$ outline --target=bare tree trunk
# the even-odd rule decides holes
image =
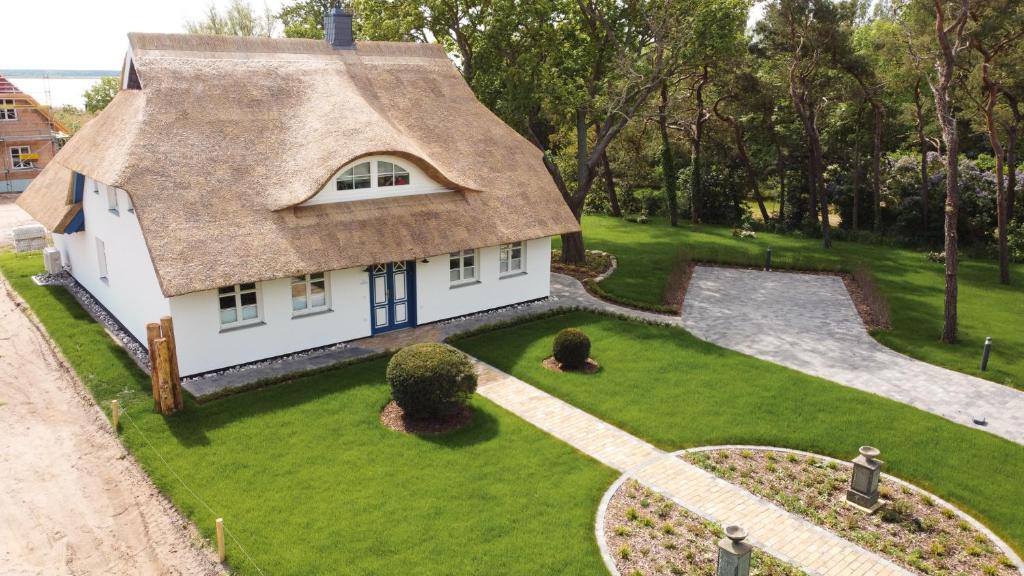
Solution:
[[[824,171],[823,154],[819,131],[817,127],[817,108],[809,87],[806,83],[806,79],[810,71],[798,74],[798,69],[801,63],[799,59],[795,59],[790,66],[790,81],[789,85],[790,93],[796,111],[800,117],[808,140],[809,150],[809,159],[808,163],[809,173],[810,192],[812,199],[812,206],[816,200],[820,211],[820,224],[822,232],[823,248],[831,248],[829,216],[829,206],[827,192],[824,183]]]
[[[690,193],[691,211],[691,220],[695,223],[700,223],[702,216],[703,187],[702,158],[701,153],[704,121],[706,122],[703,95],[703,90],[708,78],[708,69],[705,65],[694,87],[695,105],[691,159],[691,189]]]
[[[670,226],[678,226],[678,212],[676,182],[676,173],[672,148],[668,130],[668,107],[669,103],[668,92],[668,81],[663,79],[660,89],[660,97],[658,111],[658,121],[662,144],[662,168],[664,188],[668,203]]]
[[[606,152],[602,152],[601,159],[602,169],[605,181],[606,190],[609,202],[612,217],[621,217],[622,215],[615,188],[614,175]]]
[[[927,239],[927,233],[929,221],[929,207],[930,201],[928,168],[927,153],[928,155],[927,141],[924,130],[925,124],[923,112],[923,106],[921,98],[921,79],[919,78],[915,84],[914,100],[915,102],[915,117],[919,148],[921,156],[920,167],[921,188],[920,190],[922,214],[922,228]]]
[[[881,142],[883,123],[883,107],[877,98],[872,97],[870,101],[873,109],[873,139],[872,162],[872,188],[874,217],[873,228],[875,232],[881,232],[882,228],[881,197],[880,189],[881,187]]]
[[[785,222],[785,211],[786,189],[785,183],[786,173],[784,152],[783,151],[773,124],[770,128],[772,143],[776,151],[776,174],[779,181],[779,205],[778,220],[781,224]]]
[[[1003,163],[1004,153],[995,122],[995,108],[1000,91],[999,86],[990,76],[994,58],[994,54],[987,51],[983,48],[975,46],[983,54],[982,71],[982,83],[985,100],[982,111],[985,119],[986,129],[995,160],[996,182],[997,228],[997,239],[1000,282],[1004,284],[1010,284],[1009,263],[1008,224],[1008,208],[1003,175]]]
[[[735,117],[721,112],[717,106],[723,101],[719,100],[713,107],[714,112],[717,117],[727,123],[731,126],[738,153],[745,169],[747,186],[757,202],[762,219],[765,224],[769,223],[770,217],[766,208],[763,196],[762,196],[757,183],[757,174],[748,155],[744,140],[744,132],[742,126]]]
[[[1016,178],[1017,158],[1018,132],[1022,117],[1017,97],[1005,90],[1004,95],[1009,103],[1012,114],[1013,120],[1007,128],[1008,143],[1007,152],[1007,163],[1008,169],[1006,193],[1007,197],[1007,215],[1008,219],[1012,220],[1014,215],[1016,200],[1017,176]]]
[[[935,100],[936,110],[946,147],[945,243],[945,290],[944,323],[941,340],[951,344],[957,341],[958,252],[958,241],[957,230],[959,203],[958,163],[959,143],[955,113],[951,100],[951,92],[957,54],[963,47],[964,36],[971,0],[961,0],[961,9],[955,21],[947,28],[945,22],[945,13],[942,0],[933,0],[936,17],[935,31],[942,52],[936,62],[939,80],[931,85]],[[955,33],[954,42],[950,43],[950,32]]]
[[[861,106],[858,112],[857,119],[857,125],[855,129],[853,155],[852,187],[853,199],[851,219],[851,229],[856,233],[859,229],[859,212],[861,200],[861,118],[860,111],[864,108]]]

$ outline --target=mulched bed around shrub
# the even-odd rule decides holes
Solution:
[[[879,488],[884,502],[880,510],[870,515],[845,503],[845,496],[851,473],[851,465],[809,456],[765,450],[730,448],[683,454],[684,459],[773,502],[798,515],[868,549],[875,551],[917,574],[938,575],[1020,575],[1012,563],[993,542],[948,508],[941,506],[931,497],[884,477]]]
[[[552,357],[548,357],[542,363],[545,368],[551,371],[557,372],[591,374],[597,373],[600,369],[600,365],[590,357],[588,359],[581,369],[566,369]]]
[[[551,271],[571,276],[582,282],[582,281],[594,278],[608,271],[612,265],[612,260],[609,254],[602,252],[586,250],[586,263],[582,266],[570,265],[561,262],[561,250],[554,249],[551,255]]]
[[[427,435],[442,434],[463,428],[472,421],[474,413],[472,407],[466,406],[448,418],[437,420],[432,419],[428,420],[414,419],[406,417],[403,410],[393,401],[389,401],[380,414],[380,420],[383,425],[393,430],[412,434]]]
[[[718,551],[717,542],[725,535],[719,525],[702,519],[634,480],[626,480],[611,498],[606,511],[604,529],[607,547],[621,576],[663,576],[686,575],[711,576],[715,574]],[[806,573],[755,548],[752,557],[751,575],[756,576],[799,576]]]

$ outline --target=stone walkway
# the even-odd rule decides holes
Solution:
[[[478,393],[548,433],[605,464],[627,474],[704,518],[726,525],[735,524],[748,529],[748,542],[785,561],[795,564],[812,575],[835,576],[869,576],[906,575],[910,573],[885,559],[814,525],[743,489],[718,478],[524,382],[478,361],[479,376]]]
[[[683,326],[698,337],[722,346],[848,386],[883,396],[925,410],[970,427],[982,429],[1024,445],[1024,393],[1009,387],[932,365],[900,354],[880,344],[867,333],[841,279],[834,276],[771,272],[702,266],[695,269],[684,305]],[[974,418],[985,418],[987,426],[974,424]]]

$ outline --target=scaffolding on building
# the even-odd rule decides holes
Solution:
[[[48,152],[47,158],[52,158],[69,136],[67,128],[54,117],[51,105],[49,78],[44,76],[44,103],[40,103],[33,97],[20,89],[6,78],[0,74],[0,153],[0,193],[20,192],[16,188],[16,183],[25,178],[35,178],[43,166],[39,164],[41,152]],[[44,119],[43,124],[23,122],[25,112]],[[19,163],[31,162],[33,167],[15,166],[16,156]],[[29,146],[30,151],[27,155],[16,151],[23,146]]]

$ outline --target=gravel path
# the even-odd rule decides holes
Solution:
[[[690,283],[684,307],[683,324],[686,329],[704,340],[839,383],[890,398],[939,415],[958,423],[985,430],[1024,445],[1024,392],[907,357],[881,345],[867,333],[841,279],[834,276],[770,272],[702,266],[697,268]],[[988,425],[980,426],[973,421],[983,417]]]
[[[0,572],[13,575],[160,574],[212,575],[224,572],[198,540],[191,527],[153,485],[115,437],[105,417],[54,354],[47,341],[11,299],[6,283],[0,278],[0,519]]]

